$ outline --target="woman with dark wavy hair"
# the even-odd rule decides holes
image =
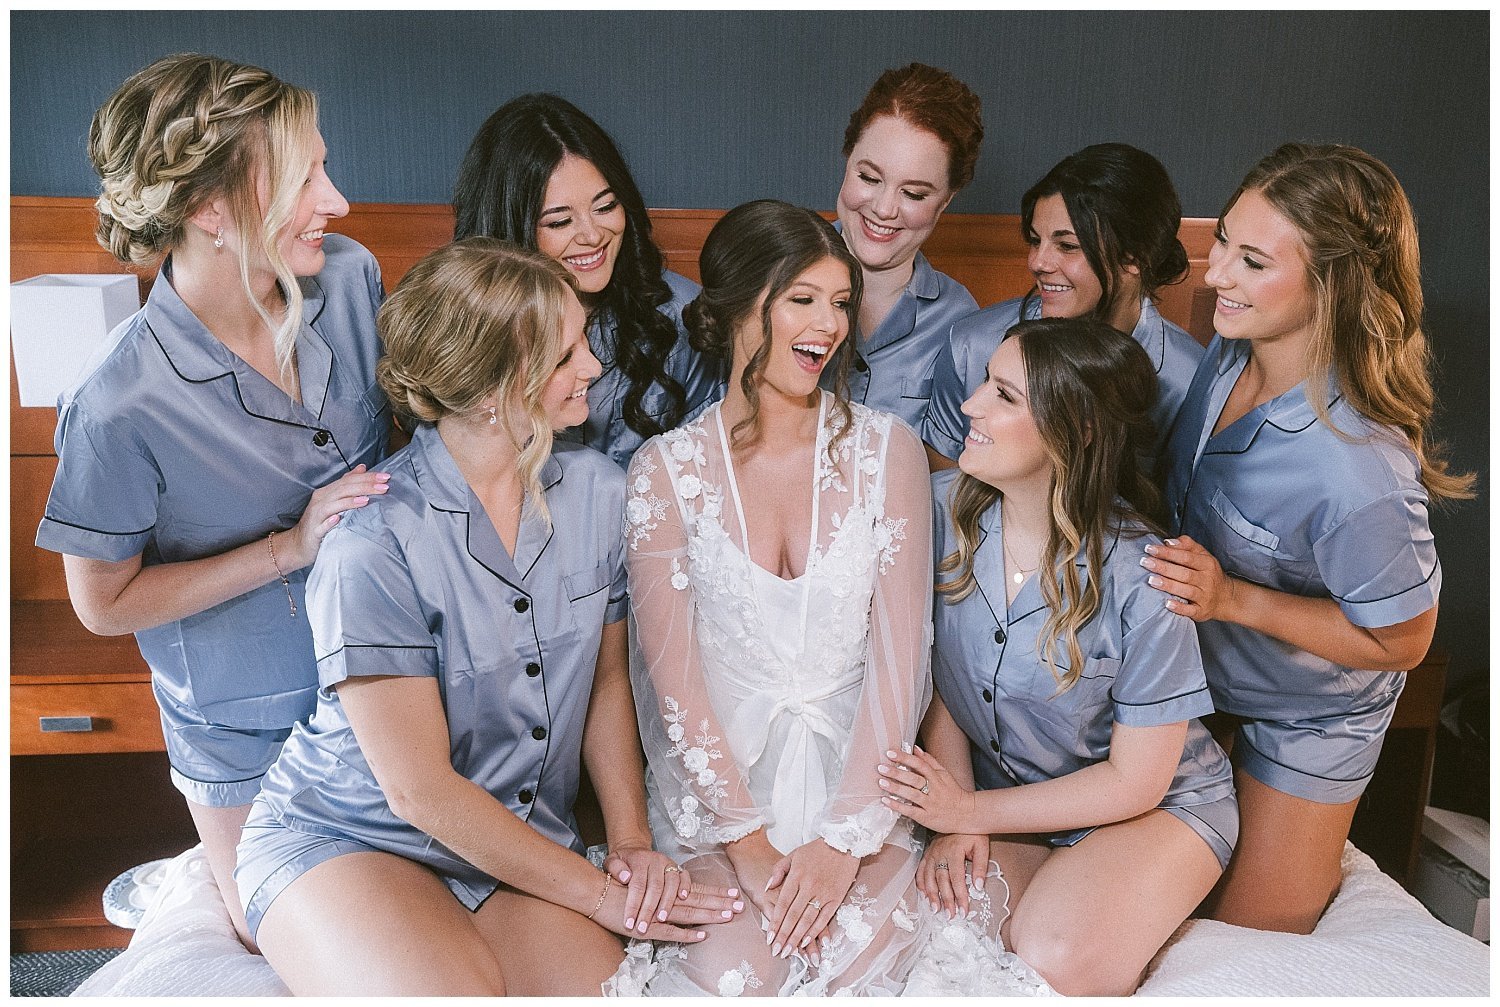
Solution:
[[[968,423],[959,409],[967,394],[983,380],[985,365],[1004,334],[1021,319],[1087,317],[1100,320],[1133,337],[1146,351],[1156,372],[1158,389],[1151,417],[1156,433],[1141,457],[1149,472],[1154,466],[1204,350],[1190,334],[1161,316],[1152,298],[1160,287],[1180,281],[1187,274],[1188,258],[1178,236],[1182,209],[1167,171],[1155,157],[1122,142],[1091,145],[1063,159],[1022,196],[1021,231],[1031,248],[1027,263],[1037,282],[1025,295],[979,311],[953,325],[947,353],[940,353],[934,370],[932,399],[923,433],[934,461],[946,468],[962,451]]]
[[[606,132],[575,106],[557,95],[538,93],[515,98],[495,111],[478,130],[462,163],[454,195],[456,240],[477,235],[498,237],[541,252],[570,270],[589,315],[589,344],[605,371],[589,390],[589,420],[561,436],[599,449],[623,467],[644,439],[675,427],[722,394],[722,376],[690,347],[681,321],[682,307],[699,292],[695,283],[664,268],[642,197],[621,154]]]

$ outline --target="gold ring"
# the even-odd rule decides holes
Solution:
[[[808,905],[812,909],[821,911],[822,904],[818,898],[814,897],[809,900]]]
[[[664,869],[664,873],[680,873],[680,869],[676,866],[670,866]]]
[[[945,860],[941,860],[935,865],[934,870],[937,871],[945,871],[950,870],[948,862]]]

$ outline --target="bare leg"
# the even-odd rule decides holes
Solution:
[[[1241,826],[1235,853],[1219,885],[1203,906],[1204,914],[1227,923],[1262,930],[1310,934],[1340,886],[1342,853],[1358,800],[1336,805],[1318,803],[1279,792],[1243,772],[1235,773]]]
[[[504,995],[507,990],[501,967],[468,912],[431,870],[401,857],[376,851],[340,855],[317,865],[296,879],[269,905],[256,934],[269,962],[295,995],[447,995]],[[565,943],[554,946],[553,960],[573,954]]]
[[[1000,880],[990,878],[985,881],[986,892],[993,902],[995,915],[1003,917],[1000,932],[1002,944],[1007,949],[1014,949],[1010,930],[1015,911],[1032,879],[1054,849],[1042,840],[1023,837],[996,836],[991,838],[990,857],[1001,868]]]
[[[208,807],[189,800],[187,804],[215,880],[239,939],[251,953],[260,953],[248,930],[238,888],[233,878],[233,872],[236,862],[236,848],[240,838],[241,829],[248,816],[250,804],[228,807]]]
[[[1097,829],[1073,847],[1058,848],[1048,855],[1020,896],[1010,928],[1015,953],[1064,995],[1128,995],[1136,990],[1149,961],[1210,890],[1220,875],[1218,860],[1201,838],[1185,824],[1159,808],[1136,818]]]
[[[576,912],[503,885],[473,916],[473,922],[503,972],[510,996],[601,996],[601,984],[613,974],[624,958],[622,939]]]

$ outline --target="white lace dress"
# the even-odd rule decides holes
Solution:
[[[855,882],[837,916],[819,968],[800,957],[773,959],[753,907],[694,946],[636,942],[607,992],[626,994],[898,994],[937,920],[912,883],[921,848],[912,823],[882,805],[876,767],[885,752],[912,741],[930,697],[932,565],[931,502],[925,455],[914,433],[890,416],[854,404],[852,427],[829,458],[837,411],[824,393],[812,469],[810,537],[805,572],[793,581],[779,578],[751,561],[744,509],[780,487],[738,484],[718,405],[687,425],[646,442],[631,462],[626,516],[632,640],[631,669],[649,770],[650,807],[656,842],[702,882],[737,884],[723,846],[764,826],[771,844],[785,854],[816,837],[863,860]]]

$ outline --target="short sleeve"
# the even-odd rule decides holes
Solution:
[[[335,528],[325,539],[305,589],[321,688],[328,689],[349,677],[378,676],[435,677],[439,674],[436,640],[428,625],[406,562],[385,547],[345,528]]]
[[[1395,625],[1421,615],[1437,604],[1441,583],[1441,571],[1428,518],[1428,503],[1425,494],[1416,486],[1395,490],[1352,512],[1312,545],[1321,579],[1350,622],[1360,627],[1373,628]]]
[[[607,626],[627,617],[629,608],[627,569],[625,563],[625,539],[623,534],[612,534],[609,555],[611,581],[604,619]],[[612,499],[614,503],[609,513],[609,520],[601,526],[613,530],[623,525],[624,493],[624,481],[618,481],[612,491]]]
[[[933,370],[931,396],[922,428],[923,439],[933,450],[950,459],[956,459],[961,452],[967,424],[961,413],[960,408],[968,393],[962,375],[964,368],[954,357],[963,351],[950,330],[949,336],[937,353]]]
[[[1195,624],[1191,620],[1156,604],[1142,622],[1123,631],[1121,663],[1111,692],[1115,722],[1134,727],[1149,727],[1181,722],[1213,712],[1213,705],[1206,681]]]
[[[119,563],[143,552],[156,526],[162,476],[154,460],[131,433],[95,424],[80,406],[70,405],[61,410],[55,440],[59,463],[36,539],[37,547],[65,554]]]

